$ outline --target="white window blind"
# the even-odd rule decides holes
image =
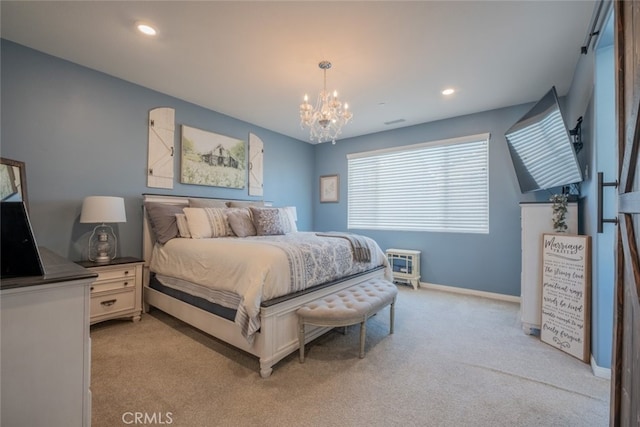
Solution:
[[[477,233],[489,233],[488,141],[490,137],[489,133],[464,137],[347,155],[348,167],[348,229],[408,230]]]

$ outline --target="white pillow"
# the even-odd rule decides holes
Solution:
[[[191,234],[189,230],[188,223],[186,215],[184,213],[180,214],[176,214],[176,219],[177,225],[179,232],[180,237],[185,238],[191,238]]]
[[[297,218],[296,208],[292,206],[287,207],[279,208],[286,215],[283,215],[283,221],[288,224],[285,224],[285,228],[289,230],[286,232],[296,232],[298,231],[296,222]]]
[[[184,208],[183,210],[186,216],[191,237],[196,239],[218,237],[224,237],[233,234],[228,225],[224,208]]]

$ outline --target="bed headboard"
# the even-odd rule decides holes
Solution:
[[[153,202],[164,203],[174,205],[181,205],[188,208],[190,199],[215,200],[225,202],[238,202],[240,201],[255,202],[259,200],[247,200],[231,199],[211,198],[192,196],[164,195],[150,194],[143,194],[143,233],[142,250],[144,262],[144,283],[148,285],[148,269],[153,249],[155,243],[148,217],[145,207],[144,202]],[[264,201],[264,206],[271,206],[273,203]]]

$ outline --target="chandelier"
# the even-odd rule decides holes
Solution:
[[[353,116],[348,109],[348,104],[340,102],[336,90],[331,95],[326,88],[326,73],[327,69],[331,68],[331,63],[327,60],[319,62],[319,68],[323,70],[324,74],[324,84],[323,89],[319,94],[315,108],[308,102],[308,97],[305,93],[304,101],[300,106],[300,113],[301,127],[305,126],[309,128],[311,141],[315,140],[319,143],[326,142],[331,140],[334,145],[337,137],[341,134],[341,130],[344,125],[350,121]]]

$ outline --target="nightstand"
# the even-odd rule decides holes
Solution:
[[[133,321],[139,321],[142,313],[142,275],[144,260],[132,257],[114,258],[110,263],[97,263],[90,261],[79,261],[78,264],[99,275],[91,287],[90,318],[91,324],[111,319],[129,318]]]

